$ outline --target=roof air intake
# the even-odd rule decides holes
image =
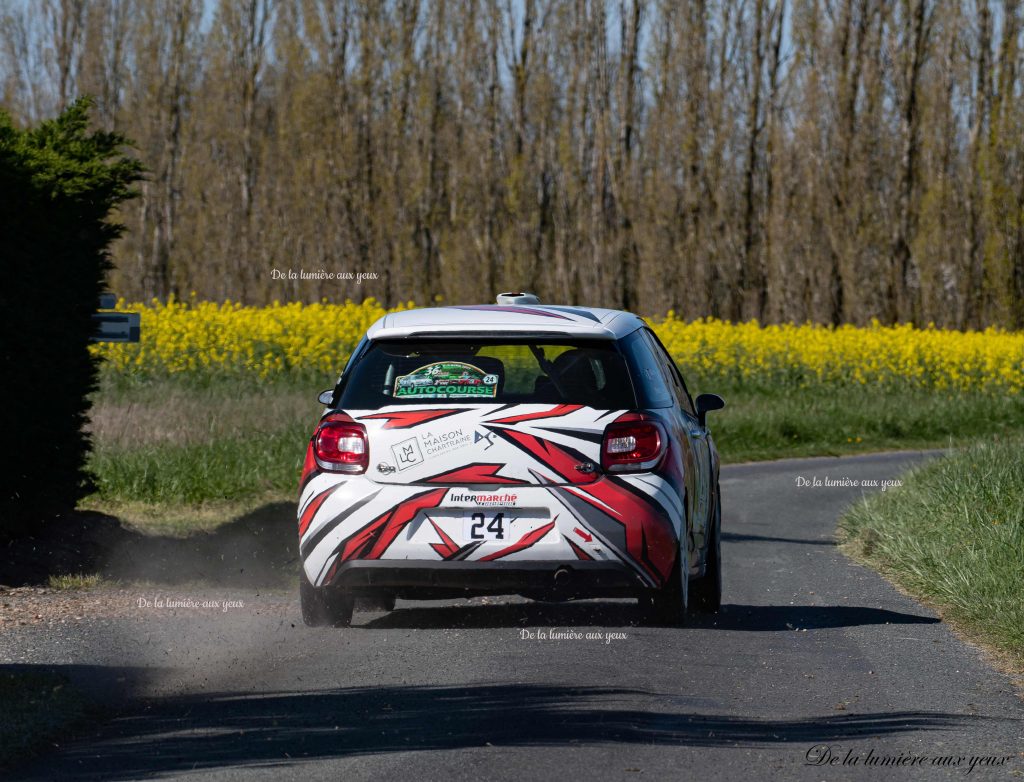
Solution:
[[[535,294],[524,292],[506,292],[498,294],[496,300],[498,305],[504,305],[508,306],[515,305],[535,305],[540,304],[539,298]]]

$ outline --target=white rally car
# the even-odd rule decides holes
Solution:
[[[326,409],[308,445],[300,487],[298,527],[302,565],[300,592],[304,621],[312,625],[349,625],[357,597],[391,609],[395,599],[443,599],[488,594],[516,594],[538,599],[636,596],[655,621],[681,624],[688,610],[717,611],[721,598],[719,459],[704,417],[724,405],[720,397],[705,393],[693,401],[677,368],[652,331],[634,314],[604,309],[542,305],[531,294],[501,294],[496,305],[455,306],[390,313],[376,322],[355,349],[335,388],[320,395]]]

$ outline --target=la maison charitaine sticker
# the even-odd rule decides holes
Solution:
[[[498,376],[494,374],[488,374],[479,368],[463,362],[435,362],[419,368],[409,374],[397,377],[393,393],[396,398],[450,399],[455,398],[494,398],[497,392]]]

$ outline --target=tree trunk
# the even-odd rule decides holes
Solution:
[[[743,257],[739,282],[740,299],[734,317],[739,320],[751,317],[763,319],[763,294],[765,283],[761,265],[761,254],[755,187],[759,158],[759,139],[762,128],[761,117],[761,96],[764,62],[763,31],[765,11],[765,0],[756,0],[754,7],[754,29],[751,53],[752,60],[746,120],[746,157],[743,175]]]
[[[921,70],[924,62],[927,31],[925,20],[925,0],[909,0],[904,26],[904,41],[909,50],[905,56],[904,79],[905,94],[901,111],[901,147],[899,168],[898,213],[894,228],[892,252],[894,271],[894,294],[891,298],[890,320],[894,322],[902,320],[918,320],[919,308],[918,272],[912,256],[910,244],[916,227],[917,216],[915,198],[917,179],[917,159],[919,155],[919,84]]]

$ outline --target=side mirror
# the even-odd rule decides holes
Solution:
[[[715,394],[705,393],[699,395],[695,401],[697,416],[699,422],[702,427],[706,425],[706,416],[707,412],[721,409],[725,407],[725,401],[719,396]]]
[[[317,398],[319,403],[329,407],[332,403],[334,394],[334,389],[328,389],[323,391],[319,394]]]

